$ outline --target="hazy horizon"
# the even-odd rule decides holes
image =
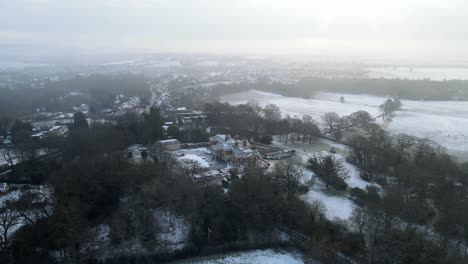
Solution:
[[[94,1],[90,0],[70,1],[48,0],[17,0],[0,2],[2,13],[0,20],[0,55],[17,56],[45,56],[68,57],[88,55],[125,53],[129,54],[163,52],[252,55],[311,56],[321,56],[333,58],[378,60],[459,61],[468,60],[468,3],[462,0],[444,1],[440,0],[380,1],[363,0],[351,1],[340,0],[322,1],[295,0],[291,1],[269,0],[236,1],[214,0],[189,1],[175,0],[168,1],[156,0],[108,0]]]

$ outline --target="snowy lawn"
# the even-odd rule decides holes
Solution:
[[[378,184],[366,182],[360,178],[360,170],[356,167],[345,160],[345,156],[348,150],[348,146],[323,139],[318,139],[313,142],[313,144],[302,144],[286,145],[281,142],[277,141],[278,137],[274,137],[275,139],[274,144],[281,147],[291,149],[296,149],[296,156],[305,164],[309,159],[315,155],[320,156],[330,155],[334,156],[337,160],[341,161],[349,177],[345,181],[351,189],[355,187],[364,189],[368,186],[374,186],[382,189]],[[323,203],[325,211],[325,217],[331,220],[348,220],[351,216],[353,211],[357,206],[354,202],[347,198],[347,193],[342,191],[335,191],[331,189],[326,189],[325,184],[320,178],[316,178],[314,173],[306,169],[305,168],[302,182],[306,183],[315,178],[315,182],[308,193],[302,196],[303,199],[312,205],[316,201]],[[339,153],[333,153],[329,152],[331,147],[335,148]]]
[[[320,201],[325,207],[325,217],[330,220],[348,220],[351,216],[354,209],[358,206],[341,193],[335,193],[324,188],[320,187],[314,186],[308,193],[303,196],[303,199],[312,205],[316,201]]]
[[[333,220],[337,219],[340,220],[349,220],[353,211],[358,206],[348,198],[346,192],[336,191],[331,188],[330,189],[326,189],[325,185],[321,179],[317,178],[315,183],[309,192],[303,196],[303,199],[311,204],[315,201],[319,201],[323,203],[326,209],[325,214],[326,218]],[[314,154],[319,155],[333,155],[336,159],[341,161],[349,177],[345,181],[350,189],[356,187],[365,190],[367,186],[374,186],[380,189],[382,188],[378,184],[366,182],[360,178],[360,170],[348,162],[346,162],[344,156],[323,151],[323,152]]]
[[[267,250],[259,250],[229,253],[221,255],[217,255],[187,259],[174,262],[172,264],[220,264],[224,263],[229,264],[297,264],[304,264],[305,262],[301,254],[296,252],[290,252],[278,251],[269,249]]]
[[[227,102],[231,104],[240,104],[245,103],[249,100],[254,99],[263,107],[268,104],[275,104],[279,106],[283,114],[284,115],[288,114],[292,116],[301,118],[305,114],[310,114],[315,120],[319,121],[322,115],[328,112],[335,112],[341,115],[348,115],[356,111],[361,110],[367,111],[374,116],[378,115],[378,111],[377,106],[383,103],[385,99],[381,97],[381,102],[377,103],[374,101],[375,105],[367,106],[364,104],[340,103],[339,101],[334,101],[326,99],[307,99],[291,97],[287,97],[277,94],[252,90],[236,94],[231,94],[221,98],[220,102]]]

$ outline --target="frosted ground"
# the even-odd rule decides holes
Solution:
[[[28,193],[37,193],[41,195],[37,198],[46,200],[50,199],[52,190],[48,187],[44,186],[39,186],[32,189],[26,191],[18,190],[10,191],[5,194],[0,194],[0,209],[3,209],[8,202],[14,202],[19,200],[24,194]],[[11,225],[7,233],[8,237],[13,236],[16,231],[27,223],[26,217],[28,217],[28,219],[32,219],[36,221],[45,216],[39,209],[34,209],[27,212],[25,216],[22,216],[16,221],[11,222]],[[53,209],[49,205],[46,209],[50,214]],[[0,226],[0,231],[1,233],[5,232],[4,228]]]
[[[386,129],[393,133],[405,133],[416,136],[428,138],[440,144],[448,149],[450,153],[464,160],[468,159],[468,102],[464,101],[421,101],[403,100],[403,110],[396,113],[396,117],[388,125]],[[278,105],[284,114],[290,114],[291,116],[301,117],[305,114],[311,115],[315,120],[320,121],[321,116],[325,113],[330,112],[335,112],[342,116],[347,115],[359,110],[364,110],[370,113],[373,117],[379,115],[378,106],[383,103],[386,98],[382,97],[363,95],[328,93],[319,93],[314,98],[310,99],[287,97],[276,94],[257,91],[250,91],[227,95],[221,98],[221,101],[236,104],[246,103],[249,99],[256,99],[262,107],[268,104],[274,104]],[[345,103],[340,103],[339,100],[342,95],[345,99]]]
[[[183,217],[167,209],[162,208],[152,209],[153,220],[157,228],[157,242],[155,247],[145,247],[140,239],[131,238],[120,245],[113,244],[110,237],[110,226],[106,224],[103,224],[97,227],[95,233],[96,237],[95,241],[97,242],[95,249],[100,251],[96,253],[104,258],[111,258],[117,256],[133,255],[137,254],[142,255],[158,253],[167,254],[185,248],[189,239],[190,231],[191,227],[189,222]]]
[[[320,156],[331,155],[341,162],[349,177],[345,181],[350,188],[358,187],[356,188],[366,189],[367,186],[374,186],[381,189],[379,185],[367,182],[360,178],[360,170],[356,167],[346,161],[345,157],[348,150],[347,146],[324,139],[318,139],[311,144],[292,144],[284,145],[275,135],[273,143],[274,144],[284,148],[295,149],[296,155],[304,165],[313,156]],[[317,200],[323,204],[325,211],[325,217],[330,220],[349,220],[353,211],[357,206],[352,200],[348,199],[346,192],[327,189],[325,184],[321,179],[316,177],[312,171],[304,169],[304,176],[302,180],[303,183],[314,182],[311,186],[310,191],[301,197],[312,206]],[[328,151],[333,147],[338,153],[332,153]]]
[[[369,72],[367,72],[366,77],[372,78],[401,79],[418,80],[427,78],[436,81],[457,79],[460,80],[468,80],[468,68],[441,68],[431,67],[419,68],[397,67],[396,68],[390,67],[375,67],[373,68],[368,68],[364,69]]]
[[[254,264],[258,263],[265,264],[304,264],[305,262],[301,254],[294,252],[278,251],[269,249],[267,250],[258,250],[229,253],[220,255],[216,255],[204,257],[200,257],[182,260],[173,262],[173,264],[240,264]]]

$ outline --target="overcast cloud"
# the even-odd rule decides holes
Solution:
[[[356,55],[368,56],[391,55],[421,57],[429,55],[450,59],[467,59],[468,53],[468,5],[466,0],[394,0],[390,1],[368,0],[220,0],[16,0],[12,1],[0,0],[0,44],[5,50],[26,48],[34,52],[72,51],[101,52],[162,52],[166,51],[185,52],[223,52],[257,54],[263,53],[280,54],[324,54],[341,56]]]

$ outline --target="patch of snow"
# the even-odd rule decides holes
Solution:
[[[17,155],[15,151],[10,151],[10,152],[8,155],[8,150],[6,149],[0,149],[0,167],[6,165],[10,165],[10,164],[8,156],[9,155],[11,156],[11,158],[13,165],[17,164],[19,161],[19,155]]]
[[[4,207],[8,201],[14,202],[20,199],[22,195],[29,192],[32,193],[38,193],[42,195],[32,202],[46,202],[51,196],[52,191],[49,187],[43,186],[39,186],[41,187],[25,191],[20,190],[10,191],[8,193],[0,195],[0,208]],[[24,216],[19,216],[12,226],[8,230],[8,237],[13,236],[16,231],[20,228],[28,223],[28,222]],[[36,208],[26,212],[26,213],[30,219],[34,219],[36,221],[45,216],[40,210],[36,212]],[[46,209],[50,214],[53,209],[51,205],[47,205]],[[4,232],[3,227],[0,227],[0,232]]]
[[[266,250],[259,250],[230,253],[222,255],[217,255],[183,260],[174,262],[180,264],[218,264],[222,263],[231,264],[251,264],[255,263],[268,264],[304,264],[303,256],[296,252],[275,251],[275,250],[268,249]]]
[[[190,230],[190,223],[184,218],[170,211],[161,209],[158,209],[153,211],[153,216],[157,223],[159,228],[158,232],[158,240],[165,250],[169,250],[170,251],[183,249],[188,241]]]
[[[195,154],[185,154],[187,155],[178,158],[178,159],[182,164],[186,165],[187,168],[191,167],[202,168],[208,168],[210,167],[209,162],[204,159],[202,157]]]
[[[128,109],[132,109],[137,107],[140,106],[141,102],[141,98],[138,96],[132,96],[134,97],[129,97],[131,98],[127,101],[121,104],[119,107],[120,110]]]
[[[102,242],[110,241],[110,233],[111,229],[109,225],[105,224],[102,224],[96,227],[97,241]]]
[[[11,191],[5,194],[1,195],[0,196],[0,207],[3,207],[6,203],[8,201],[17,201],[22,196],[23,192],[19,190],[14,190],[16,191]]]
[[[325,190],[319,187],[315,187],[302,197],[303,199],[311,204],[315,201],[319,201],[323,203],[326,209],[325,214],[325,218],[332,220],[336,219],[341,220],[348,220],[351,216],[354,209],[357,208],[357,205],[346,197],[342,195],[337,195],[329,194],[324,192]]]

